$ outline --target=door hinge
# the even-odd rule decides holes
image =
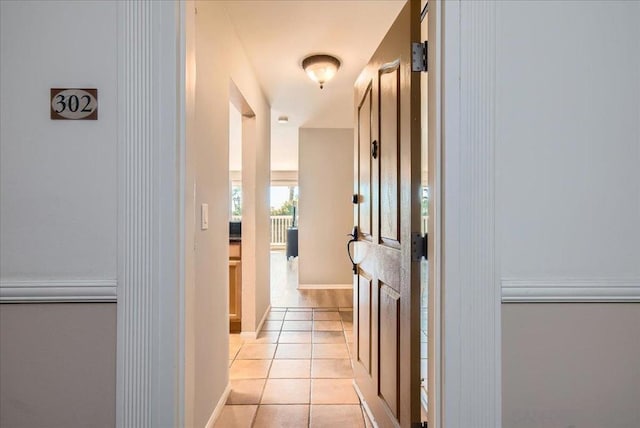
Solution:
[[[428,42],[426,41],[422,43],[416,42],[412,42],[412,71],[417,72],[428,72],[428,65],[427,67],[428,60]]]
[[[428,255],[427,250],[428,238],[428,234],[422,235],[418,233],[414,233],[412,236],[412,261],[420,261],[424,257],[426,260]]]

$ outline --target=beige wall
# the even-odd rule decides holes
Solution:
[[[243,203],[242,228],[242,333],[255,333],[265,315],[270,303],[270,262],[269,255],[270,251],[269,196],[270,175],[269,164],[269,138],[265,138],[264,129],[258,128],[269,123],[255,117],[242,117],[242,181]]]
[[[346,235],[351,232],[353,225],[353,205],[351,201],[353,190],[353,129],[306,129],[302,128],[299,135],[299,279],[300,287],[320,285],[349,285],[352,281],[351,266],[348,259],[345,246],[348,239]]]
[[[187,243],[192,235],[194,252],[188,252],[186,262],[186,333],[187,339],[185,355],[186,399],[185,425],[199,427],[206,424],[228,383],[228,231],[229,209],[229,107],[231,81],[235,84],[256,115],[252,151],[243,148],[243,160],[252,159],[253,166],[243,164],[243,170],[252,171],[253,177],[243,176],[243,184],[248,190],[244,193],[243,262],[254,266],[254,277],[248,279],[247,287],[254,287],[256,299],[252,317],[245,320],[250,326],[260,319],[269,304],[268,196],[269,176],[269,145],[270,121],[269,106],[254,76],[252,69],[221,2],[198,1],[195,19],[195,48],[196,62],[195,85],[195,121],[187,123],[187,149],[186,218],[195,220],[187,226]],[[209,230],[200,230],[200,207],[203,202],[209,204]]]
[[[115,427],[116,345],[116,305],[111,303],[75,303],[33,304],[0,304],[0,347],[2,351],[0,361],[0,426],[10,428],[48,427],[53,428],[82,427]]]
[[[570,304],[506,304],[502,305],[503,387],[503,426],[510,428],[557,427],[594,428],[632,428],[640,426],[640,303]]]
[[[508,428],[543,427],[640,427],[640,303],[640,268],[640,67],[640,2],[535,2],[497,2],[495,105],[496,248],[503,301],[523,302],[502,304],[502,396],[503,426]],[[601,303],[614,300],[630,303]],[[560,301],[564,303],[528,303]]]

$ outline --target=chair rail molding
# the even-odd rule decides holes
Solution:
[[[83,303],[112,302],[117,302],[117,281],[113,279],[13,279],[9,280],[1,279],[0,284],[0,303],[73,302]]]
[[[587,302],[596,303],[619,302],[640,302],[640,278],[553,278],[545,279],[523,278],[501,278],[502,303],[531,303],[535,302],[552,303],[576,303]]]
[[[143,428],[181,425],[179,350],[180,259],[179,188],[180,177],[178,80],[179,36],[181,5],[175,1],[125,1],[118,2],[118,91],[117,96],[118,120],[118,262],[116,426]]]

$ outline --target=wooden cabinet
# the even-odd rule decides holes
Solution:
[[[230,332],[235,333],[239,333],[241,330],[241,312],[242,290],[242,273],[241,250],[241,242],[237,241],[231,241],[229,248],[229,324]]]

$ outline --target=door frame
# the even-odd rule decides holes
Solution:
[[[187,39],[184,33],[184,2],[119,2],[117,6],[117,92],[112,94],[117,104],[118,200],[117,209],[117,260],[116,417],[116,427],[184,426],[184,308],[185,242],[184,190],[185,120],[184,112],[186,87],[183,70],[186,56],[182,45]]]
[[[431,426],[438,428],[443,426],[442,419],[443,401],[442,366],[444,358],[442,347],[442,283],[441,272],[442,244],[442,111],[441,69],[442,65],[442,3],[431,0],[424,6],[429,8],[427,15],[428,25],[428,70],[427,84],[428,88],[427,119],[428,180],[430,195],[428,223],[427,227],[428,237],[428,351],[428,376],[427,389],[428,421]]]
[[[430,56],[435,74],[430,85],[436,92],[432,100],[435,104],[433,138],[429,143],[435,150],[436,180],[436,200],[439,204],[435,221],[435,242],[431,242],[435,277],[433,282],[435,299],[434,339],[433,362],[442,370],[430,379],[437,394],[433,408],[436,427],[477,426],[500,427],[502,423],[501,394],[501,304],[500,285],[497,276],[499,260],[495,236],[495,166],[494,159],[496,106],[495,102],[497,1],[473,2],[460,0],[430,2],[429,36]]]
[[[187,426],[190,418],[186,411],[193,399],[190,385],[194,375],[185,355],[186,343],[195,340],[189,332],[188,290],[193,238],[188,232],[194,220],[185,216],[190,200],[187,188],[194,178],[189,176],[188,160],[193,110],[193,73],[194,1],[123,3],[118,5],[118,82],[130,81],[139,86],[150,84],[159,96],[141,100],[134,90],[118,86],[119,199],[117,396],[117,426]],[[495,243],[494,173],[495,117],[495,46],[496,2],[431,1],[429,15],[429,136],[430,162],[434,162],[432,199],[439,209],[432,210],[430,246],[430,305],[430,332],[431,336],[429,389],[436,395],[429,403],[431,426],[501,426],[501,360],[500,290],[496,275],[498,259]],[[138,138],[134,130],[157,139],[157,150],[139,147],[137,165],[153,165],[153,171],[125,167],[127,146]],[[136,229],[127,229],[139,216],[148,216],[154,225],[165,225],[168,229],[152,228],[152,238],[158,249],[146,245]],[[148,191],[152,198],[138,206],[126,205],[126,195],[137,190]],[[139,286],[132,282],[135,272],[151,275],[144,286],[148,295],[130,292]],[[150,125],[149,129],[136,122],[125,124],[135,114],[126,103],[138,107]],[[155,67],[139,67],[141,58],[126,52],[123,46],[135,46],[147,55],[142,59]],[[148,257],[140,259],[126,247],[132,245]]]

